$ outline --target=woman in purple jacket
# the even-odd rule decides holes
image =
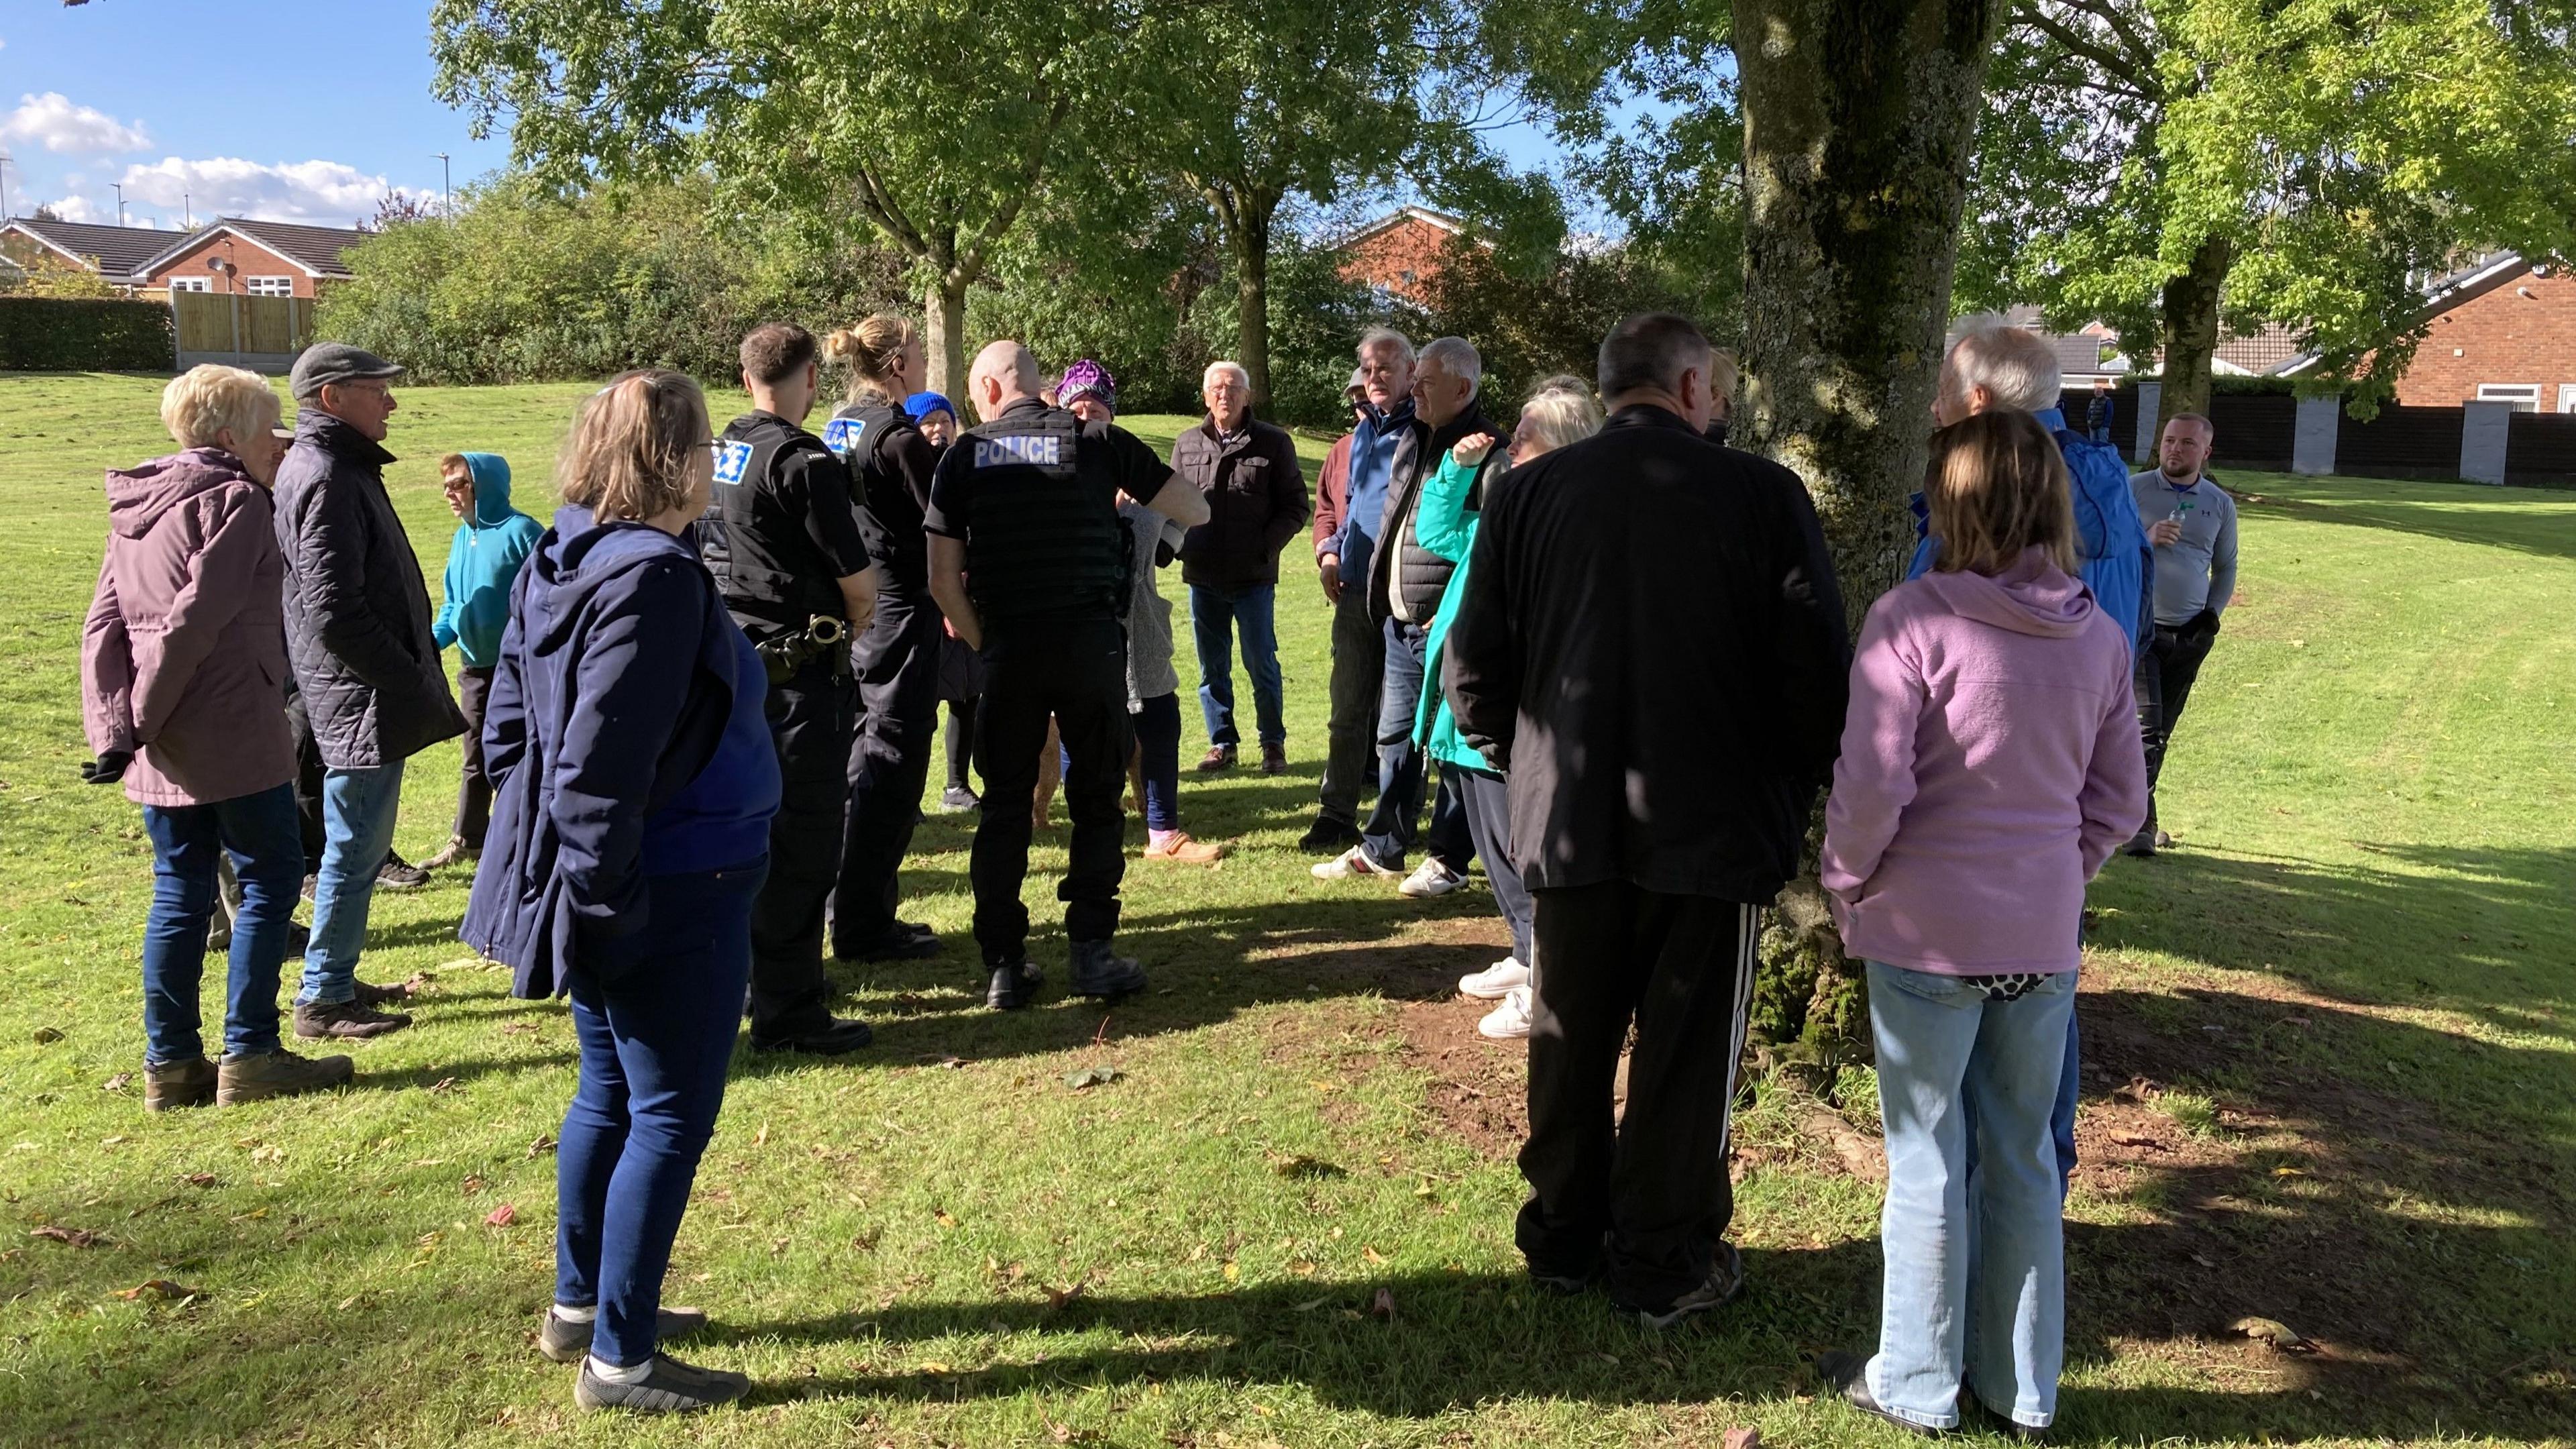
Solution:
[[[281,406],[266,379],[245,370],[207,364],[172,381],[162,393],[161,418],[183,451],[105,476],[110,536],[84,634],[82,681],[85,731],[99,758],[82,771],[93,784],[123,783],[153,844],[155,885],[142,951],[147,1111],[215,1102],[225,1105],[329,1087],[352,1079],[350,1057],[300,1058],[281,1049],[276,996],[304,864],[293,793],[297,757],[284,707],[287,671],[281,595],[283,572],[270,492],[285,447],[275,436]],[[229,852],[243,896],[231,933],[222,1061],[205,1060],[199,1025],[199,991],[222,858]]]
[[[1957,1427],[1962,1389],[2023,1432],[2046,1429],[2054,1415],[2064,1324],[2061,1202],[2050,1122],[2074,996],[2084,885],[2145,817],[2145,774],[2125,634],[2077,578],[2070,480],[2053,438],[2026,412],[1984,412],[1936,433],[1925,489],[1933,533],[1945,544],[1933,571],[1882,596],[1869,613],[1851,670],[1851,702],[1829,803],[1820,875],[1850,954],[1866,960],[1890,1178],[1881,1227],[1885,1269],[1878,1355],[1826,1354],[1820,1367],[1849,1403],[1919,1433]],[[1978,1132],[1977,1171],[1970,1173],[1966,1121]]]

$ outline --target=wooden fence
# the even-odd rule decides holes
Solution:
[[[171,293],[177,369],[182,370],[205,363],[223,363],[276,374],[290,370],[296,357],[313,339],[314,299],[184,291]]]

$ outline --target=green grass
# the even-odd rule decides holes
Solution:
[[[701,1423],[588,1421],[526,1339],[551,1284],[552,1136],[572,1085],[572,1040],[557,1005],[516,1001],[452,939],[463,884],[378,899],[368,975],[433,974],[415,1029],[359,1048],[359,1086],[328,1098],[146,1118],[139,1094],[136,970],[150,858],[131,804],[78,782],[77,640],[103,533],[98,470],[164,451],[149,378],[0,376],[0,1421],[10,1444],[515,1443],[1361,1445],[1709,1443],[1743,1423],[1784,1444],[1897,1442],[1815,1393],[1805,1355],[1865,1341],[1875,1322],[1877,1191],[1797,1135],[1791,1102],[1767,1093],[1746,1113],[1737,1223],[1754,1286],[1708,1330],[1655,1339],[1521,1286],[1510,1224],[1521,1190],[1511,1162],[1452,1129],[1429,1086],[1468,1059],[1511,1072],[1511,1053],[1469,1042],[1456,1061],[1406,1044],[1431,1019],[1461,1033],[1471,1017],[1424,1001],[1504,940],[1481,889],[1426,906],[1308,879],[1296,848],[1320,759],[1327,615],[1292,547],[1280,608],[1293,774],[1185,781],[1189,826],[1238,850],[1215,871],[1130,867],[1125,943],[1155,971],[1156,992],[1110,1011],[1056,1001],[1005,1020],[979,1010],[966,955],[842,974],[881,1045],[853,1062],[742,1059],[679,1246],[670,1295],[718,1316],[695,1355],[762,1381],[750,1407]],[[2576,1024],[2575,500],[2462,487],[2246,476],[2244,585],[2173,752],[2164,813],[2182,848],[2105,874],[2086,985],[2088,1167],[2072,1205],[2066,1442],[2568,1439],[2576,1368]],[[504,451],[534,512],[580,386],[404,390],[389,481],[433,580],[450,530],[429,460],[454,447]],[[907,873],[910,911],[963,938],[966,831],[935,812]],[[398,846],[417,858],[445,836],[457,755],[449,746],[414,761]],[[1040,840],[1029,891],[1042,957],[1059,956],[1061,835]],[[2296,1358],[2225,1335],[2240,1315],[2279,1318],[2326,1347]],[[2216,1136],[2178,1133],[2147,1102],[2203,1103]],[[1841,1084],[1846,1117],[1874,1129],[1865,1080]],[[102,1233],[88,1249],[29,1235],[44,1225]],[[1083,1091],[1062,1079],[1095,1063],[1125,1075]],[[1160,444],[1184,419],[1130,420]],[[159,1278],[193,1293],[117,1295]]]

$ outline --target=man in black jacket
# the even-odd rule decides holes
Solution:
[[[1459,796],[1444,776],[1434,797],[1426,861],[1409,876],[1403,871],[1428,777],[1428,759],[1415,740],[1429,630],[1456,565],[1415,542],[1414,526],[1425,482],[1459,441],[1479,434],[1505,441],[1507,434],[1484,419],[1477,404],[1482,359],[1464,338],[1443,337],[1422,349],[1412,379],[1413,415],[1395,450],[1376,544],[1365,579],[1368,608],[1384,632],[1384,662],[1380,688],[1378,797],[1359,844],[1310,870],[1319,879],[1378,877],[1401,880],[1401,893],[1420,899],[1442,895],[1463,885],[1474,851]]]
[[[1206,495],[1212,521],[1189,531],[1180,551],[1201,674],[1200,701],[1211,747],[1196,768],[1208,772],[1234,767],[1240,742],[1231,675],[1235,636],[1238,632],[1254,698],[1262,772],[1276,775],[1285,772],[1283,698],[1274,620],[1279,554],[1308,517],[1304,479],[1293,440],[1284,430],[1252,417],[1248,372],[1237,362],[1220,359],[1205,370],[1202,389],[1209,411],[1200,424],[1178,435],[1171,454],[1172,470]]]
[[[428,595],[412,544],[386,492],[381,469],[395,458],[382,447],[396,403],[388,383],[403,369],[356,347],[326,342],[306,349],[291,372],[290,387],[299,404],[296,436],[275,481],[275,524],[285,565],[284,608],[291,669],[323,763],[326,842],[315,882],[313,923],[293,1022],[300,1038],[368,1038],[407,1026],[409,1017],[376,1009],[406,992],[359,982],[355,975],[378,873],[390,852],[406,758],[465,731],[433,634]]]
[[[1842,602],[1812,504],[1797,477],[1775,464],[1710,444],[1712,349],[1697,328],[1677,315],[1647,314],[1624,320],[1601,345],[1598,385],[1613,414],[1602,432],[1511,471],[1487,499],[1464,597],[1446,647],[1445,685],[1463,735],[1509,777],[1512,854],[1535,895],[1535,999],[1530,1053],[1531,1135],[1520,1162],[1533,1191],[1516,1233],[1534,1279],[1570,1291],[1605,1273],[1615,1304],[1657,1328],[1723,1304],[1741,1287],[1739,1259],[1721,1237],[1729,1220],[1728,1119],[1751,993],[1757,914],[1793,873],[1812,803],[1836,756],[1846,703],[1847,631]],[[1614,1128],[1613,1082],[1633,1019],[1626,1110]]]

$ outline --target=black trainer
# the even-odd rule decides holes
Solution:
[[[2121,849],[2123,854],[2136,858],[2150,858],[2157,854],[2159,843],[2158,833],[2151,825],[2136,833]]]
[[[987,1005],[990,1009],[1004,1011],[1020,1009],[1034,1000],[1043,983],[1042,970],[1024,958],[1015,964],[988,965]]]
[[[898,921],[884,936],[873,942],[861,944],[835,944],[834,956],[841,961],[879,962],[899,960],[924,959],[937,956],[942,948],[936,932],[926,925]]]
[[[1898,1416],[1877,1401],[1867,1383],[1866,1370],[1868,1359],[1863,1355],[1836,1350],[1819,1355],[1817,1369],[1826,1386],[1851,1407],[1918,1436],[1936,1437],[1945,1431]]]
[[[572,1363],[586,1355],[591,1346],[596,1325],[595,1320],[576,1321],[565,1317],[550,1306],[544,1315],[538,1339],[538,1348],[542,1355],[556,1363]],[[663,1306],[657,1310],[656,1335],[659,1340],[666,1341],[692,1334],[706,1327],[710,1319],[705,1311],[696,1308]]]
[[[1336,855],[1361,841],[1361,833],[1355,824],[1320,815],[1299,840],[1299,849],[1307,855]]]
[[[378,874],[378,888],[399,891],[417,889],[427,885],[431,877],[429,872],[404,860],[397,852],[389,850]]]
[[[1078,942],[1072,942],[1069,989],[1076,995],[1098,998],[1115,998],[1143,991],[1148,983],[1145,971],[1137,961],[1116,955],[1108,941]]]
[[[1614,1303],[1615,1310],[1634,1319],[1642,1326],[1658,1330],[1669,1329],[1696,1315],[1714,1310],[1733,1300],[1742,1291],[1743,1271],[1740,1255],[1732,1244],[1720,1241],[1708,1278],[1702,1284],[1657,1309],[1622,1303]]]
[[[741,1399],[750,1389],[750,1380],[743,1374],[695,1367],[663,1354],[657,1354],[645,1379],[635,1384],[617,1384],[596,1376],[585,1354],[575,1391],[576,1404],[587,1410],[620,1409],[635,1412],[692,1412],[716,1407]]]
[[[753,1031],[750,1042],[754,1050],[766,1052],[792,1051],[823,1055],[840,1055],[870,1046],[873,1039],[872,1029],[862,1020],[826,1017],[814,1026],[771,1034]]]
[[[981,799],[974,790],[962,785],[951,785],[944,789],[941,800],[943,810],[952,813],[960,813],[980,809]]]

